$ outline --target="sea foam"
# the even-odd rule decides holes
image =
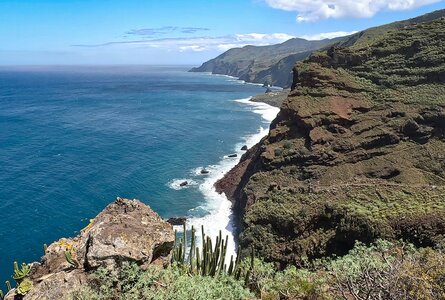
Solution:
[[[277,116],[279,109],[264,103],[251,102],[249,97],[245,99],[239,99],[235,101],[250,108],[253,112],[261,115],[264,121],[265,126],[261,126],[256,133],[244,137],[243,142],[236,144],[233,153],[237,154],[237,158],[223,158],[217,165],[204,167],[210,171],[198,188],[202,193],[206,201],[203,205],[195,209],[199,211],[207,211],[206,215],[202,217],[192,217],[187,220],[187,230],[191,230],[192,225],[196,229],[197,235],[197,245],[201,247],[200,229],[203,224],[207,236],[214,237],[218,236],[220,229],[224,238],[227,236],[229,240],[226,259],[230,259],[231,254],[235,257],[236,251],[236,242],[234,236],[235,229],[233,219],[232,204],[224,194],[217,193],[214,184],[239,163],[242,154],[246,152],[241,150],[242,145],[246,145],[250,148],[259,142],[268,132],[269,123]],[[202,168],[197,168],[191,171],[196,174],[197,170]],[[175,228],[180,231],[182,228]]]
[[[169,187],[175,190],[179,190],[191,187],[192,186],[196,186],[198,183],[192,179],[188,179],[184,178],[185,179],[175,179],[171,180],[168,184]],[[185,182],[187,182],[187,184],[182,186],[180,185]]]

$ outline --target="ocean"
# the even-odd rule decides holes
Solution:
[[[32,67],[0,67],[0,282],[11,279],[13,261],[26,262],[37,261],[43,254],[43,246],[63,237],[75,236],[89,221],[118,196],[143,201],[163,217],[189,217],[187,227],[204,225],[208,234],[216,235],[220,229],[231,237],[229,252],[234,252],[230,205],[226,197],[215,192],[213,184],[238,162],[242,145],[252,146],[266,134],[270,123],[279,110],[266,104],[249,102],[249,96],[265,92],[263,87],[245,83],[230,77],[186,72],[189,67],[179,66],[156,67],[152,66],[36,66]],[[204,167],[211,172],[205,175],[199,173]],[[233,153],[239,154],[235,159],[226,156]],[[188,186],[180,187],[182,181],[188,181]]]

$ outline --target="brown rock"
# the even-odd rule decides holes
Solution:
[[[68,239],[63,238],[49,246],[40,263],[35,263],[32,267],[30,278],[34,284],[34,288],[22,299],[68,299],[71,292],[86,284],[88,273],[100,267],[115,269],[133,261],[142,267],[152,263],[165,265],[169,263],[174,242],[174,233],[171,225],[163,220],[148,206],[137,200],[132,200],[117,198],[117,200],[108,206],[82,230],[80,234],[74,238]],[[65,254],[67,250],[71,252],[74,260],[78,262],[79,267],[75,268],[66,261]],[[10,300],[15,298],[15,292],[13,289],[5,298]]]
[[[36,285],[34,282],[34,286],[30,291],[23,299],[26,300],[39,300],[44,299],[53,300],[65,300],[72,299],[69,294],[87,284],[87,273],[80,269],[79,269],[68,272],[64,271],[49,274],[48,276]],[[15,290],[11,290],[5,298],[5,300],[9,300],[18,299],[15,295]]]
[[[176,226],[179,225],[184,225],[186,222],[186,218],[184,217],[174,217],[170,218],[166,221],[172,225]]]
[[[125,262],[135,262],[141,265],[148,264],[158,259],[168,261],[169,257],[174,241],[174,235],[171,225],[164,221],[154,212],[149,207],[137,200],[131,200],[119,198],[111,204],[94,219],[91,227],[82,232],[82,240],[79,255],[86,268],[96,268],[100,266],[111,268],[122,265]]]

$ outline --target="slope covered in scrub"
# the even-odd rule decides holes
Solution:
[[[301,264],[304,260],[348,253],[357,239],[368,244],[379,238],[407,240],[417,246],[434,246],[443,242],[445,234],[445,55],[445,18],[394,28],[373,38],[371,43],[358,43],[359,39],[347,46],[337,46],[315,53],[295,66],[292,90],[282,105],[267,137],[245,154],[239,165],[217,184],[219,191],[224,192],[233,200],[240,227],[240,243],[245,249],[253,245],[260,255],[269,261],[279,262],[283,267],[291,263]]]

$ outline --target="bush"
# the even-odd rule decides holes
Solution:
[[[283,153],[283,149],[279,148],[276,148],[274,151],[275,158],[276,157],[278,157],[282,155]]]
[[[267,263],[259,259],[255,259],[253,271],[251,273],[247,285],[251,291],[255,293],[257,297],[263,300],[282,299],[331,299],[328,292],[327,277],[325,272],[321,272],[317,273],[302,269],[298,269],[293,266],[287,268],[283,271],[277,271],[273,263]],[[243,263],[246,268],[250,266],[245,260]]]
[[[106,300],[123,299],[128,300],[151,299],[155,300],[186,299],[194,300],[221,299],[222,295],[226,299],[252,299],[253,295],[249,290],[244,287],[242,282],[235,279],[231,276],[221,275],[215,277],[203,276],[192,276],[184,269],[176,265],[171,266],[165,269],[155,266],[149,266],[147,270],[143,272],[136,264],[131,264],[117,273],[101,268],[90,276],[91,286],[83,288],[74,292],[71,297],[73,300]]]
[[[293,144],[291,141],[286,141],[283,146],[285,150],[286,149],[291,149]]]
[[[350,299],[359,300],[363,299],[374,300],[381,299],[426,300],[443,299],[445,295],[445,254],[440,250],[428,248],[416,249],[411,245],[401,242],[391,242],[380,240],[370,246],[359,243],[345,256],[334,259],[325,259],[308,263],[309,269],[301,269],[291,266],[282,271],[278,271],[273,263],[268,263],[256,258],[249,278],[246,282],[224,274],[213,276],[190,275],[187,268],[175,264],[165,269],[155,266],[150,266],[144,271],[134,264],[125,267],[119,272],[106,270],[101,268],[90,275],[90,285],[74,292],[70,298],[76,300],[107,300],[122,299],[126,300],[147,299],[159,300],[176,299],[229,299],[258,299],[267,300],[300,299],[309,300]],[[250,258],[241,262],[240,268],[246,271],[251,269]]]
[[[333,286],[340,296],[347,299],[404,299],[408,300],[421,299],[443,299],[445,295],[445,256],[442,252],[428,248],[416,250],[412,245],[408,245],[401,242],[395,243],[380,240],[369,248],[359,242],[349,254],[330,263],[328,267],[333,277]]]

